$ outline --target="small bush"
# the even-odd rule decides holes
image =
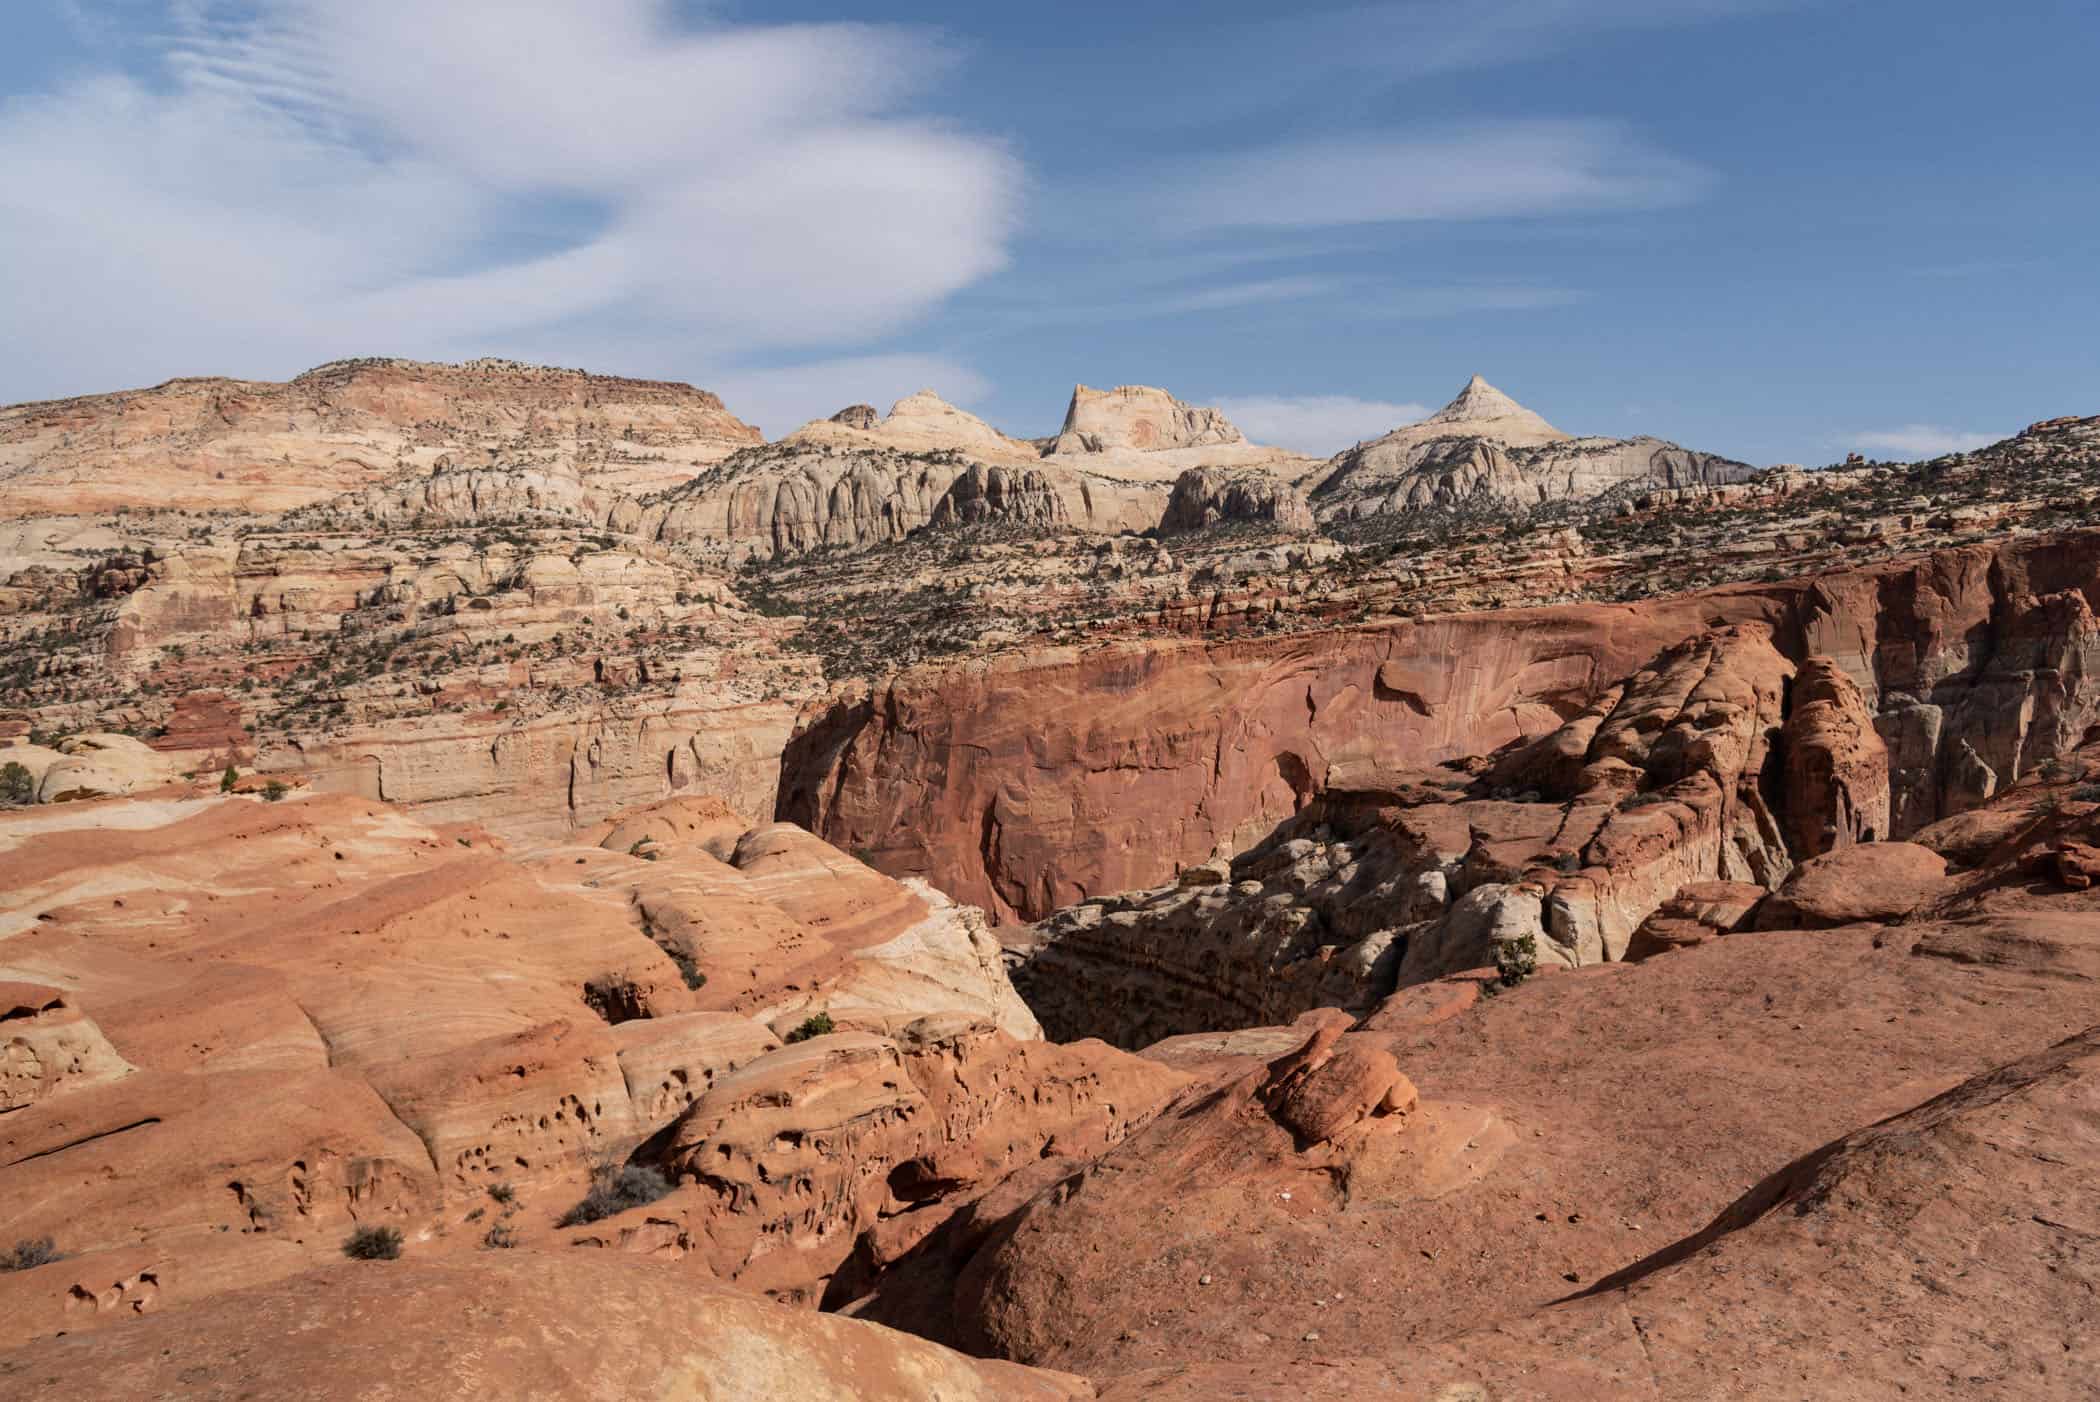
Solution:
[[[500,1221],[491,1226],[485,1234],[481,1243],[484,1249],[514,1249],[518,1243],[515,1232],[505,1223]]]
[[[1535,973],[1537,968],[1536,937],[1527,934],[1513,939],[1497,942],[1494,953],[1495,964],[1501,987],[1516,986]]]
[[[229,793],[234,791],[239,779],[238,771],[234,765],[228,764],[221,777],[220,788],[221,793]]]
[[[26,766],[17,761],[9,761],[0,766],[0,806],[25,806],[35,801],[35,781]]]
[[[807,1040],[811,1038],[831,1034],[835,1029],[833,1021],[827,1012],[820,1012],[807,1018],[785,1037],[785,1042],[791,1044]]]
[[[2075,801],[2100,803],[2100,783],[2089,783],[2080,785],[2071,791],[2070,798]]]
[[[271,780],[262,791],[262,797],[269,802],[278,802],[285,798],[290,791],[287,785],[277,780]]]
[[[65,1254],[57,1250],[54,1239],[48,1236],[42,1238],[18,1240],[11,1252],[0,1252],[0,1271],[26,1270],[65,1259]]]
[[[487,1189],[488,1196],[497,1203],[507,1205],[513,1202],[516,1195],[514,1187],[507,1180],[490,1185]]]
[[[388,1226],[358,1226],[343,1243],[342,1251],[348,1258],[364,1260],[394,1260],[400,1257],[402,1246],[402,1235],[398,1229]]]
[[[660,1199],[671,1191],[671,1183],[654,1166],[601,1164],[593,1168],[593,1186],[587,1195],[559,1219],[558,1225],[566,1227],[587,1224]]]
[[[677,968],[687,989],[697,991],[707,983],[707,975],[699,969],[697,963],[691,955],[681,950],[666,951]]]

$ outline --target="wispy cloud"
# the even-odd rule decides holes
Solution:
[[[210,370],[276,373],[347,353],[473,354],[568,330],[584,340],[619,339],[665,374],[791,346],[843,347],[892,331],[1004,262],[1020,199],[1020,166],[1000,144],[912,114],[911,102],[953,56],[923,31],[857,24],[679,27],[669,0],[266,1],[234,8],[204,0],[173,0],[157,12],[154,81],[109,72],[0,104],[0,164],[10,175],[0,214],[0,324],[38,327],[38,337],[0,339],[0,399]]]
[[[1358,442],[1382,436],[1395,427],[1420,420],[1433,411],[1424,405],[1373,400],[1343,395],[1254,395],[1220,397],[1213,401],[1251,440],[1321,457],[1330,456]]]
[[[1849,447],[1867,454],[1895,460],[1922,460],[1953,453],[1973,451],[1998,441],[2003,434],[1963,432],[1940,426],[1911,423],[1897,428],[1854,434],[1847,441]]]
[[[1582,120],[1530,120],[1405,133],[1359,134],[1264,147],[1193,162],[1189,175],[1154,206],[1160,224],[1187,229],[1309,227],[1579,213],[1659,207],[1694,198],[1711,180],[1700,167],[1650,146],[1618,123]]]
[[[1802,7],[1820,0],[1386,0],[1311,16],[1299,16],[1268,26],[1256,36],[1269,53],[1311,51],[1325,69],[1354,71],[1368,78],[1411,79],[1449,72],[1491,69],[1535,61],[1598,35],[1614,32],[1689,26]]]

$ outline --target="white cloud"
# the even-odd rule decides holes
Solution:
[[[1974,451],[1998,441],[2003,435],[1984,433],[1966,433],[1943,427],[1923,424],[1911,424],[1893,429],[1855,434],[1848,440],[1849,446],[1869,455],[1894,460],[1922,460],[1953,453]]]
[[[1222,397],[1211,401],[1253,441],[1318,456],[1330,456],[1361,441],[1379,437],[1396,427],[1422,419],[1433,411],[1421,404],[1378,401],[1341,395],[1283,396]]]
[[[280,374],[345,354],[464,355],[541,343],[620,344],[670,358],[634,368],[664,375],[786,346],[842,346],[892,330],[1004,263],[1019,196],[1019,165],[1001,145],[909,114],[908,100],[951,60],[939,42],[917,31],[846,24],[677,28],[669,0],[358,0],[269,0],[234,13],[209,0],[170,0],[159,82],[106,73],[1,104],[0,324],[38,329],[0,342],[0,400],[209,372]]]
[[[1458,220],[1648,208],[1682,202],[1698,194],[1711,180],[1701,168],[1649,146],[1617,123],[1575,120],[1535,120],[1470,126],[1426,133],[1343,136],[1267,147],[1196,162],[1185,182],[1155,203],[1161,220],[1182,228],[1263,227],[1288,228],[1431,220]]]
[[[709,387],[721,394],[726,405],[741,418],[762,428],[769,438],[777,438],[806,423],[857,403],[867,403],[885,414],[896,400],[930,387],[951,403],[965,407],[989,394],[991,386],[980,373],[934,355],[896,354],[843,358],[761,370],[737,370],[710,377]]]

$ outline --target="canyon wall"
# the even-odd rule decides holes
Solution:
[[[1892,837],[1973,806],[2077,741],[2100,714],[2100,694],[2087,679],[2100,659],[2091,605],[2100,595],[2100,532],[1968,546],[1787,583],[1734,587],[1619,606],[1584,605],[1419,618],[1262,639],[1102,645],[912,670],[817,714],[795,737],[784,756],[777,814],[899,873],[919,874],[1003,919],[1033,919],[1091,896],[1160,885],[1186,866],[1247,849],[1332,783],[1481,755],[1555,731],[1667,648],[1711,628],[1761,622],[1790,661],[1822,655],[1859,688],[1888,751]]]

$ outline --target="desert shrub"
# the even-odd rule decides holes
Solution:
[[[269,802],[278,802],[287,796],[290,791],[287,785],[277,780],[271,780],[262,791],[262,797]]]
[[[18,1240],[11,1252],[0,1252],[0,1271],[13,1271],[26,1270],[65,1259],[65,1254],[57,1250],[53,1237],[46,1236],[41,1238]]]
[[[486,1249],[511,1249],[516,1247],[518,1243],[516,1235],[507,1223],[499,1221],[491,1226],[484,1235],[481,1245]]]
[[[595,1166],[592,1171],[593,1185],[587,1195],[560,1218],[558,1224],[565,1227],[587,1224],[657,1200],[670,1192],[671,1184],[657,1167],[645,1165],[603,1163]]]
[[[348,1258],[363,1260],[393,1260],[399,1258],[402,1248],[402,1235],[398,1229],[390,1226],[370,1226],[360,1225],[344,1241],[341,1249]]]
[[[2100,803],[2100,783],[2086,783],[2078,786],[2071,791],[2070,796],[2074,801]]]
[[[833,1021],[827,1012],[819,1012],[809,1017],[787,1034],[784,1041],[790,1044],[797,1043],[815,1037],[831,1034],[835,1029]]]
[[[672,949],[666,951],[678,970],[685,985],[690,990],[699,990],[707,983],[707,976],[699,967],[694,958],[683,950]]]
[[[487,1187],[488,1196],[497,1203],[507,1205],[513,1202],[516,1196],[514,1187],[507,1181],[500,1181]]]
[[[1536,938],[1529,934],[1496,943],[1494,959],[1500,985],[1504,987],[1513,987],[1533,975],[1537,968]]]
[[[229,793],[234,790],[238,782],[239,775],[235,765],[229,764],[221,775],[220,789],[221,793]]]
[[[35,785],[33,777],[27,767],[17,761],[9,761],[0,766],[0,806],[25,806],[35,801]]]

